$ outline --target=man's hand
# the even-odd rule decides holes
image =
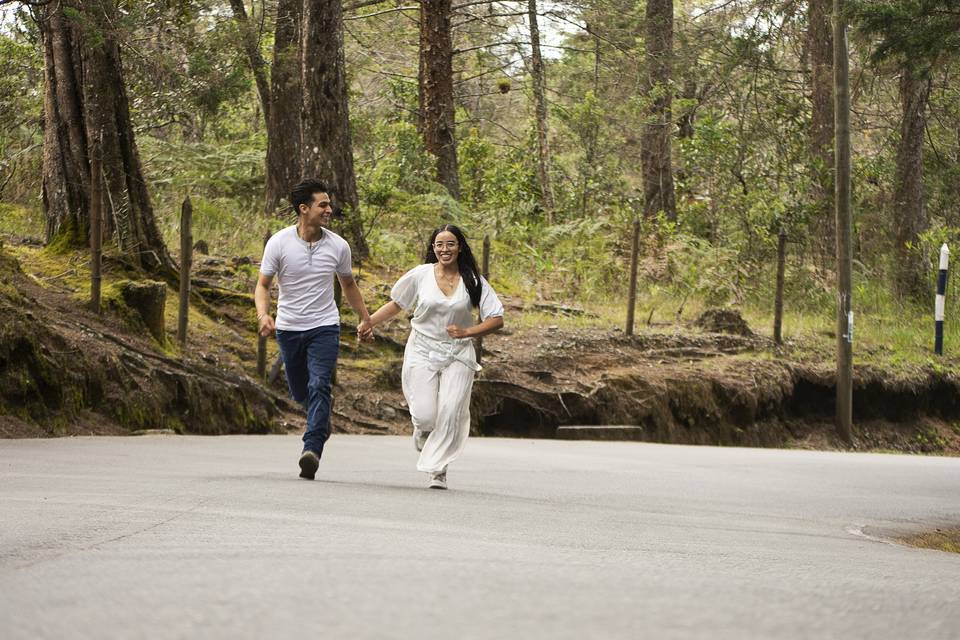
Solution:
[[[268,337],[274,333],[276,329],[275,322],[272,316],[268,314],[265,314],[258,319],[258,334],[263,337]]]
[[[446,329],[448,334],[453,338],[458,339],[469,337],[466,330],[461,328],[456,325],[449,325]]]
[[[360,323],[357,328],[357,332],[359,340],[364,341],[372,341],[374,336],[373,333],[373,325],[369,318]]]

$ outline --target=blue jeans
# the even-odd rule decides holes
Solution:
[[[329,325],[302,331],[277,330],[276,334],[290,393],[293,399],[305,407],[307,416],[307,427],[303,437],[304,451],[313,451],[319,458],[322,454],[324,445],[330,434],[330,428],[332,375],[336,365],[339,349],[340,325]]]

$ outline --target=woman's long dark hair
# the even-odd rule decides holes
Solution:
[[[456,225],[445,224],[433,231],[427,246],[424,263],[435,263],[439,262],[434,250],[434,243],[438,234],[445,231],[454,234],[459,244],[459,252],[457,261],[459,272],[467,289],[473,307],[479,307],[482,289],[479,270],[473,254],[462,231]]]

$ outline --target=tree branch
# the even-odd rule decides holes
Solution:
[[[402,6],[375,12],[353,16],[344,16],[343,21],[349,21],[363,19],[377,16],[396,12],[400,12],[414,10],[418,10],[420,6],[416,5]]]
[[[343,12],[346,12],[375,5],[380,4],[386,0],[360,0],[343,6]]]

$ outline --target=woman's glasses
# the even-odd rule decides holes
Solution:
[[[458,247],[458,241],[447,241],[445,242],[434,242],[433,246],[435,250],[439,250],[446,249],[450,250],[454,249]]]

